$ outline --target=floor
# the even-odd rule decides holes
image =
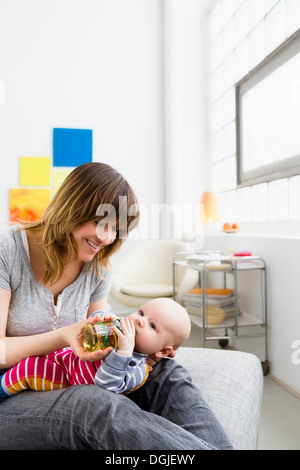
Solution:
[[[271,375],[264,376],[264,389],[258,440],[258,450],[300,450],[300,400],[272,379]],[[184,345],[192,347],[192,346],[201,347],[201,330],[195,326],[192,330],[190,338]],[[217,341],[213,341],[211,347],[219,347]]]
[[[274,381],[271,377],[267,376],[264,379],[264,390],[259,432],[258,450],[300,450],[300,400]]]
[[[300,450],[300,400],[272,379],[271,375],[264,376],[264,389],[260,423],[258,441],[258,450]],[[194,327],[192,331],[191,335],[185,346],[201,347],[199,340],[200,336],[198,327]],[[134,310],[126,308],[120,309],[120,305],[111,301],[113,311],[122,315]],[[212,342],[212,347],[218,347],[218,342]]]

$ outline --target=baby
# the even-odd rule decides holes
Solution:
[[[25,359],[2,375],[0,385],[0,401],[23,390],[30,389],[40,391],[45,391],[65,388],[71,385],[88,384],[95,384],[117,393],[128,393],[135,390],[144,384],[148,378],[149,370],[146,360],[149,355],[159,358],[167,357],[182,344],[189,336],[191,327],[189,316],[184,308],[173,300],[165,298],[158,298],[145,303],[140,309],[121,320],[122,332],[117,328],[113,328],[118,337],[118,346],[101,361],[83,361],[69,348],[62,349],[46,356],[38,357],[32,357]],[[116,315],[105,315],[104,319],[114,319]]]

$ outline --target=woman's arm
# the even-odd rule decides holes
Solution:
[[[25,358],[32,356],[42,356],[50,353],[67,346],[68,345],[64,338],[62,329],[57,330],[37,335],[30,336],[10,337],[1,336],[1,340],[4,345],[5,351],[4,357],[6,361],[0,364],[0,369],[4,369],[12,367]]]
[[[104,298],[98,301],[90,302],[90,304],[88,310],[87,317],[88,317],[94,312],[97,310],[103,310],[105,311],[107,307],[107,297]]]
[[[6,327],[8,314],[8,310],[11,298],[11,291],[0,287],[0,338],[5,336],[6,332]]]
[[[31,336],[19,337],[2,337],[0,340],[5,344],[5,358],[4,362],[0,364],[0,369],[4,369],[9,368],[15,365],[19,362],[27,357],[34,356],[42,356],[53,352],[62,348],[70,346],[73,350],[75,354],[83,360],[98,361],[104,358],[114,348],[108,348],[90,353],[86,352],[80,342],[80,335],[82,328],[87,322],[98,321],[98,317],[94,317],[91,319],[87,319],[72,325],[49,332]]]
[[[5,348],[1,347],[2,352],[4,348],[4,358],[1,358],[0,369],[4,369],[12,367],[22,360],[30,356],[42,356],[53,352],[64,347],[70,346],[77,355],[83,360],[89,360],[96,361],[105,357],[113,348],[109,348],[89,353],[85,351],[80,342],[80,336],[82,328],[87,322],[97,321],[98,317],[90,318],[69,326],[58,329],[53,331],[31,336],[9,337],[5,337],[9,305],[11,296],[11,292],[6,289],[0,288],[0,340]]]

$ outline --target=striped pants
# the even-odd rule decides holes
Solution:
[[[94,379],[97,369],[101,366],[101,361],[94,362],[84,361],[80,360],[73,352],[70,348],[65,348],[49,355],[38,357],[30,357],[23,360],[4,374],[1,379],[1,385],[4,392],[9,396],[24,390],[29,389],[37,391],[47,391],[65,388],[71,385],[88,384],[94,384]]]

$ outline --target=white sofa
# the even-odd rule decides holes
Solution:
[[[181,347],[177,352],[175,359],[189,371],[195,384],[201,389],[203,396],[227,432],[233,446],[237,450],[255,450],[257,446],[258,431],[263,388],[263,375],[261,363],[255,355],[239,351]]]

